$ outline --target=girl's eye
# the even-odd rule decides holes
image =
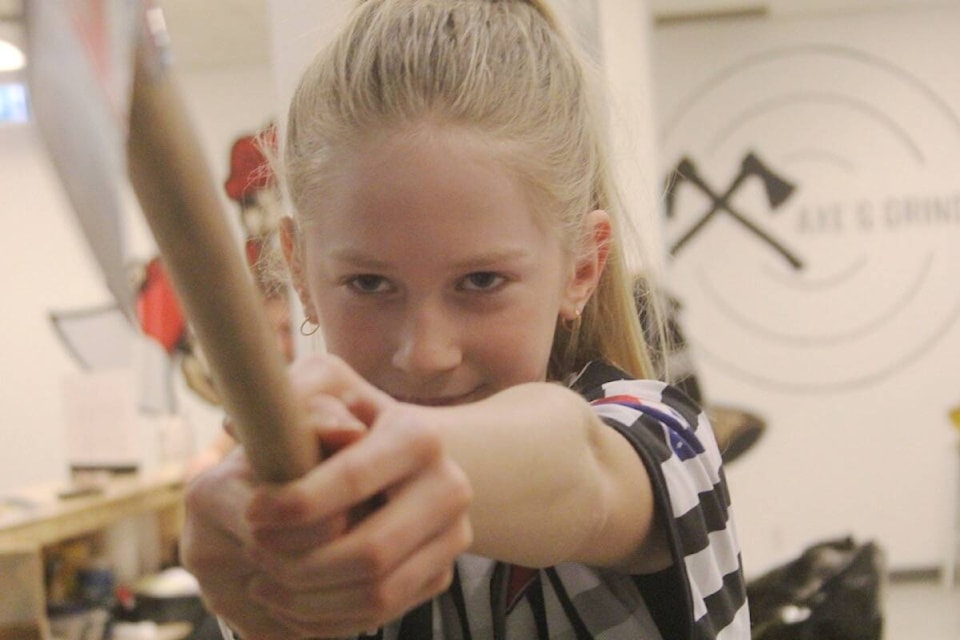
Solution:
[[[462,282],[462,288],[466,290],[481,291],[487,291],[495,289],[505,282],[505,278],[502,276],[493,272],[478,272],[467,275]]]
[[[365,274],[351,277],[346,284],[352,289],[360,293],[369,294],[386,292],[390,290],[389,282],[381,276]]]

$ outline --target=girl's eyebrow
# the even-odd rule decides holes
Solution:
[[[506,263],[518,262],[522,261],[530,256],[530,252],[522,248],[506,248],[508,249],[494,250],[469,257],[454,264],[457,269],[464,270],[474,270],[499,264]]]
[[[520,262],[529,258],[531,253],[528,249],[518,247],[514,248],[497,249],[471,256],[453,263],[452,267],[457,270],[475,270],[498,264]],[[386,271],[392,268],[393,264],[354,249],[345,248],[332,251],[330,255],[335,260],[350,264],[356,267],[376,271]]]
[[[356,267],[378,271],[386,270],[390,268],[390,264],[367,254],[348,248],[343,249],[336,249],[330,253],[331,258],[339,262],[343,262],[348,263]]]

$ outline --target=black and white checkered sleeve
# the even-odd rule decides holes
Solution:
[[[573,385],[591,404],[602,419],[628,439],[642,460],[650,477],[658,510],[663,514],[674,562],[670,568],[658,574],[635,576],[635,580],[664,637],[735,639],[749,639],[750,629],[740,550],[732,517],[731,504],[718,448],[706,415],[685,394],[660,381],[634,380],[611,366],[593,362],[579,377]]]

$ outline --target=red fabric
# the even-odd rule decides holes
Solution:
[[[137,296],[136,308],[142,331],[163,346],[168,353],[172,353],[183,340],[186,328],[186,324],[183,312],[167,273],[159,258],[153,258],[146,265],[144,281]]]
[[[224,185],[227,195],[233,200],[242,204],[254,196],[256,192],[271,186],[274,182],[274,174],[270,171],[266,156],[261,149],[261,144],[266,144],[274,149],[276,145],[276,128],[271,126],[261,134],[256,134],[239,137],[232,145],[230,156],[230,173]]]
[[[598,399],[591,402],[592,405],[619,404],[627,406],[635,406],[645,404],[638,397],[630,395],[624,395],[613,395]]]
[[[526,589],[531,585],[538,574],[538,570],[517,565],[510,565],[506,601],[506,608],[509,613],[523,595]]]

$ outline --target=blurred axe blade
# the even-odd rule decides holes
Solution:
[[[41,99],[38,120],[51,155],[63,154],[57,165],[83,226],[108,274],[112,290],[128,309],[132,307],[124,273],[118,185],[131,185],[192,327],[206,355],[225,410],[235,419],[240,439],[256,472],[264,479],[281,482],[303,474],[318,462],[321,453],[301,417],[301,403],[297,401],[262,305],[220,203],[219,196],[171,73],[164,66],[164,29],[151,0],[89,0],[65,3],[60,0],[31,0],[27,3],[31,49],[41,60],[30,73]],[[89,202],[90,191],[102,198]],[[93,173],[82,170],[87,165],[95,168]]]
[[[134,367],[135,360],[134,351],[138,333],[121,311],[116,305],[110,304],[95,307],[65,311],[53,311],[49,313],[49,319],[62,344],[83,370],[93,371]]]
[[[27,77],[32,111],[42,140],[74,212],[81,231],[104,276],[107,287],[128,320],[134,321],[133,295],[125,265],[124,193],[121,189],[127,187],[125,147],[129,106],[129,90],[132,80],[132,53],[140,26],[141,3],[119,0],[102,0],[84,3],[65,3],[55,0],[30,0],[25,3],[28,47]]]

